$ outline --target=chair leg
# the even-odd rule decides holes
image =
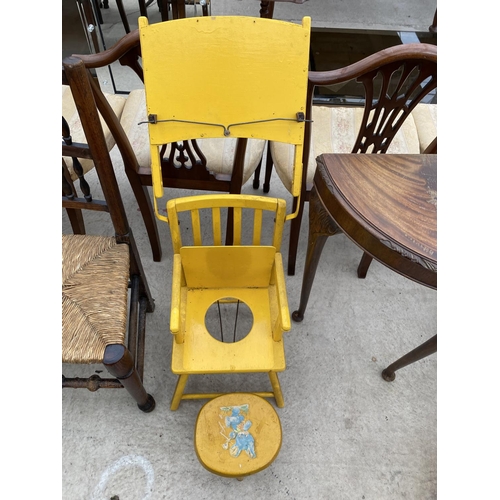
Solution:
[[[184,390],[189,376],[184,374],[179,376],[177,382],[173,397],[171,403],[171,410],[173,411],[177,410],[181,401]]]
[[[160,262],[162,257],[162,252],[159,234],[153,206],[147,187],[143,186],[137,173],[127,168],[125,170],[139,207],[149,238],[153,256],[153,260],[156,262]]]
[[[272,173],[273,165],[272,157],[270,148],[270,144],[268,141],[266,160],[266,166],[264,182],[263,187],[263,192],[267,194],[270,190],[270,181]]]
[[[86,234],[85,231],[85,227],[83,215],[81,210],[77,209],[73,209],[67,208],[66,211],[72,228],[73,234],[78,234],[82,235]]]
[[[366,275],[369,267],[373,259],[370,255],[365,252],[364,252],[357,270],[358,278],[362,279],[366,278]]]
[[[288,264],[288,275],[292,277],[295,273],[296,259],[300,234],[301,223],[302,219],[304,204],[303,196],[301,196],[298,214],[291,222],[290,231],[289,245]],[[294,198],[293,204],[292,211],[296,211],[297,202],[297,198]]]
[[[281,408],[284,407],[284,399],[281,388],[277,373],[271,370],[268,374],[273,390],[277,406]]]
[[[121,0],[116,0],[117,5],[121,20],[125,30],[126,34],[130,33],[130,29],[126,13],[123,5],[123,1]]]
[[[255,171],[254,172],[253,185],[253,189],[258,189],[260,185],[260,176],[262,164],[262,158],[261,158],[257,167]]]
[[[151,412],[155,407],[155,401],[153,397],[147,393],[135,367],[133,358],[129,350],[124,346],[120,344],[115,344],[106,346],[103,363],[111,374],[116,377],[138,404],[139,409],[144,412]]]

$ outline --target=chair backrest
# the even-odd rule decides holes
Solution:
[[[274,224],[272,235],[269,245],[275,248],[275,253],[280,251],[286,208],[286,201],[281,199],[247,195],[241,195],[220,194],[218,195],[203,195],[172,199],[167,202],[167,209],[171,232],[174,253],[178,254],[187,243],[187,237],[183,241],[179,219],[180,213],[189,212],[190,216],[192,232],[190,243],[195,246],[209,245],[216,246],[223,246],[223,209],[233,209],[233,246],[239,246],[243,244],[256,246],[263,245],[263,228],[264,214],[267,213]],[[242,234],[251,235],[251,239],[247,241],[242,241]],[[203,235],[202,227],[211,228],[211,232]],[[251,223],[251,228],[242,229],[244,222]],[[208,223],[206,219],[212,219]]]
[[[295,148],[293,196],[299,196],[301,182],[311,18],[305,16],[301,25],[281,21],[241,16],[223,16],[183,19],[149,25],[146,17],[139,18],[139,25],[151,150],[154,199],[163,197],[160,151],[164,144],[194,138],[222,138],[226,137],[266,139],[293,144]],[[167,221],[156,209],[157,217]]]
[[[391,47],[378,52],[346,67],[332,71],[310,72],[309,76],[310,84],[318,86],[338,84],[354,79],[363,84],[365,92],[365,108],[358,136],[352,150],[353,153],[385,153],[399,129],[416,105],[437,87],[437,46],[429,44],[414,43]],[[381,78],[381,83],[377,88],[374,84],[376,77]]]
[[[128,220],[110,156],[96,105],[92,88],[91,77],[83,62],[79,58],[71,57],[62,60],[62,83],[70,87],[85,135],[87,143],[74,143],[71,138],[71,133],[63,116],[62,145],[62,155],[72,158],[75,171],[79,171],[78,158],[90,158],[94,163],[104,199],[94,199],[89,186],[83,175],[79,175],[79,186],[84,196],[79,196],[70,179],[66,164],[62,161],[63,168],[62,175],[62,207],[67,210],[74,232],[85,233],[83,223],[79,227],[72,224],[75,219],[82,221],[81,210],[105,211],[109,213],[113,226],[117,243],[127,243],[130,249],[130,265],[132,274],[141,276],[143,290],[148,296],[150,294],[134,238]]]
[[[89,75],[84,64],[80,59],[70,57],[63,60],[62,83],[70,86],[70,87],[85,135],[87,143],[74,143],[71,137],[71,131],[63,115],[62,118],[62,155],[72,158],[73,166],[79,177],[79,185],[84,197],[78,197],[76,191],[68,180],[68,175],[63,161],[62,189],[63,193],[62,206],[67,209],[74,210],[86,209],[109,212],[118,238],[128,236],[129,232],[128,222],[103,131],[92,92]],[[92,160],[97,171],[105,200],[94,200],[87,182],[83,174],[78,158],[88,158]]]

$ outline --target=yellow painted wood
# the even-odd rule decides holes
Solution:
[[[256,210],[270,211],[275,212],[275,222],[272,243],[278,253],[281,247],[282,237],[286,213],[286,202],[282,199],[250,195],[223,195],[218,194],[214,195],[203,195],[179,198],[170,200],[167,204],[167,211],[170,221],[169,225],[172,238],[174,253],[179,253],[181,247],[183,243],[178,220],[178,213],[195,210],[210,209],[214,213],[224,207],[232,206]],[[219,243],[220,241],[220,214],[218,214],[218,222],[214,225],[219,228]],[[254,239],[256,233],[255,222],[254,220]],[[259,231],[262,231],[262,224],[259,224]],[[260,220],[258,216],[256,222]]]
[[[260,242],[262,227],[262,211],[269,211],[275,222],[273,241],[280,246],[286,209],[284,200],[256,196],[219,194],[188,197],[170,200],[167,205],[174,250],[174,266],[172,280],[172,297],[170,325],[174,338],[172,353],[172,371],[180,376],[170,407],[175,410],[183,398],[213,397],[215,394],[183,394],[188,374],[265,372],[269,374],[274,397],[280,407],[284,402],[276,373],[284,370],[286,366],[282,333],[291,328],[282,260],[281,255],[275,246],[253,245],[197,245],[191,246],[183,244],[178,220],[180,212],[189,212],[185,215],[196,225],[203,219],[199,213],[207,208],[215,221],[206,227],[220,233],[221,226],[219,210],[230,207],[234,209],[235,234],[240,234],[244,211],[258,212],[253,218],[254,226],[251,234],[254,242]],[[213,337],[207,329],[205,319],[206,312],[216,301],[228,301],[240,300],[248,306],[253,316],[253,323],[247,336],[237,342],[222,342]],[[212,239],[221,242],[220,234]]]
[[[187,288],[209,288],[213,290],[221,288],[249,288],[269,288],[271,279],[271,273],[276,253],[275,248],[270,246],[194,246],[181,248],[180,252]]]
[[[275,460],[281,447],[282,439],[282,432],[280,420],[274,408],[264,399],[253,394],[241,393],[235,393],[221,396],[211,400],[200,410],[196,423],[194,441],[196,454],[201,464],[209,471],[220,476],[240,478],[262,471]],[[254,457],[244,449],[250,438],[253,442]],[[242,418],[234,434],[241,436],[239,440],[235,437],[231,437],[231,432],[236,424]],[[238,412],[232,421],[230,418]]]
[[[148,115],[155,114],[159,123],[144,125],[149,127],[151,151],[153,191],[156,198],[162,197],[163,193],[159,150],[163,144],[193,138],[230,137],[256,138],[295,144],[293,196],[300,196],[304,123],[296,121],[297,113],[305,113],[311,19],[307,16],[298,24],[278,20],[238,16],[207,16],[149,24],[147,18],[139,17],[139,25]],[[156,211],[159,218],[167,219]]]

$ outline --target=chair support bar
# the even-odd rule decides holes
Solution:
[[[230,133],[229,128],[236,126],[246,125],[276,121],[293,121],[298,123],[307,122],[312,122],[312,120],[306,120],[303,112],[298,112],[295,119],[291,118],[274,118],[250,121],[246,122],[242,122],[230,124],[226,126],[222,124],[203,122],[176,119],[172,119],[158,120],[157,115],[155,114],[148,114],[148,120],[146,121],[139,122],[138,125],[149,123],[150,124],[156,124],[162,122],[173,122],[194,124],[212,126],[216,126],[224,128],[224,135],[229,137]]]

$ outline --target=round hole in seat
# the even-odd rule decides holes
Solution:
[[[220,341],[226,343],[232,343],[237,342],[245,338],[251,330],[253,323],[253,315],[251,310],[245,302],[233,297],[224,297],[213,303],[208,309],[205,316],[205,325],[211,336]]]

